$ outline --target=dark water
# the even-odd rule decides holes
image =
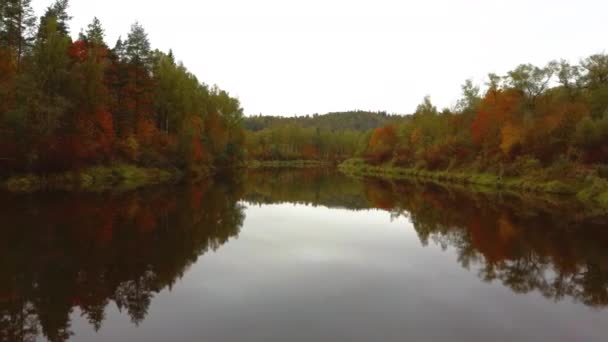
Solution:
[[[558,198],[520,198],[509,194],[489,195],[451,188],[367,179],[359,182],[329,170],[254,172],[245,177],[227,177],[199,184],[115,194],[39,194],[35,196],[0,195],[0,341],[410,341],[608,341],[608,218]]]

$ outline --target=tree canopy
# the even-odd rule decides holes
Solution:
[[[0,168],[3,173],[32,172],[53,172],[100,164],[126,162],[150,166],[186,168],[190,169],[207,168],[226,163],[239,163],[244,157],[243,111],[238,100],[216,86],[212,87],[202,83],[169,53],[153,50],[145,29],[138,23],[133,24],[124,41],[120,38],[114,49],[109,49],[101,22],[96,17],[74,42],[70,35],[69,1],[58,0],[49,6],[37,24],[29,0],[7,0],[0,4]]]

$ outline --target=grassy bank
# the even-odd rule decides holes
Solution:
[[[389,164],[376,166],[367,164],[363,159],[350,159],[339,165],[339,169],[344,173],[357,176],[373,176],[397,179],[410,179],[415,178],[441,182],[483,186],[491,188],[574,196],[581,201],[596,204],[608,209],[608,180],[596,176],[588,175],[584,177],[566,177],[554,178],[547,176],[550,172],[537,171],[532,174],[515,177],[503,177],[490,173],[477,173],[466,170],[442,171],[432,171],[421,169],[396,167]]]
[[[268,168],[300,168],[321,167],[325,167],[332,166],[335,164],[330,161],[308,160],[281,160],[265,161],[251,160],[246,163],[247,168],[253,169]]]
[[[71,191],[78,190],[82,191],[129,190],[139,188],[144,186],[178,181],[182,177],[182,173],[176,169],[169,170],[154,168],[143,168],[125,164],[118,164],[118,165],[94,167],[65,173],[44,175],[29,175],[15,176],[10,178],[3,184],[6,189],[13,192],[32,192],[44,190],[66,190]]]

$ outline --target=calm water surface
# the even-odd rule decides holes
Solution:
[[[227,177],[199,184],[112,194],[39,194],[35,196],[0,194],[0,341],[441,341],[608,341],[608,219],[558,198],[522,198],[507,194],[493,195],[419,184],[350,179],[335,172],[323,170],[259,171],[237,179]]]

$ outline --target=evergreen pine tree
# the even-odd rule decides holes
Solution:
[[[125,44],[122,39],[122,37],[119,37],[112,51],[116,56],[119,62],[120,61],[124,61],[126,57],[125,48]]]
[[[57,0],[54,4],[48,7],[44,15],[40,19],[40,23],[38,33],[38,39],[46,39],[46,32],[47,22],[52,18],[56,22],[57,32],[69,37],[69,26],[68,22],[73,18],[67,14],[67,10],[69,6],[69,0]]]
[[[149,63],[151,55],[151,51],[150,44],[148,37],[144,29],[138,22],[132,25],[131,30],[125,43],[125,48],[126,56],[129,62],[133,64],[141,65],[147,67]]]
[[[19,70],[23,55],[32,47],[32,43],[34,39],[33,35],[35,28],[35,17],[31,5],[31,0],[3,0],[0,9],[1,14],[0,35],[0,46],[8,49],[10,55]]]
[[[104,38],[105,33],[103,27],[102,29],[101,23],[97,17],[95,17],[90,25],[89,23],[85,36],[86,40],[91,43],[101,46],[105,45]]]

